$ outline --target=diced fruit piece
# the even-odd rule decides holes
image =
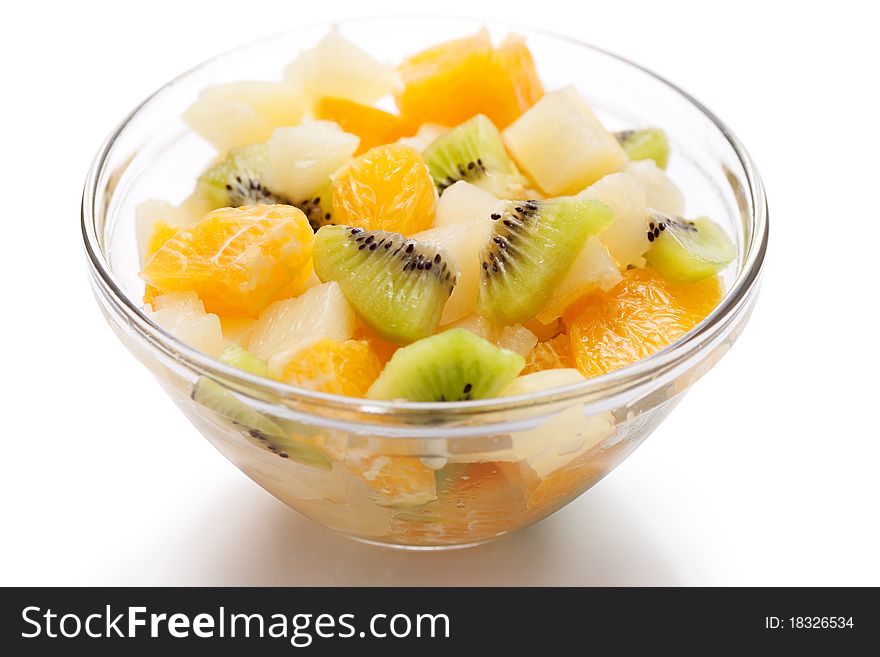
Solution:
[[[572,350],[579,370],[588,378],[616,370],[651,355],[680,338],[710,313],[722,296],[722,285],[716,276],[697,283],[678,285],[667,282],[653,268],[627,270],[623,282],[608,292],[597,291],[584,297],[565,313],[569,327]]]
[[[392,91],[394,83],[394,70],[382,63],[341,35],[337,29],[332,29],[315,48],[304,51],[286,67],[284,74],[285,82],[294,88],[303,90],[313,101],[326,96],[346,99],[365,104],[371,104]]]
[[[223,339],[220,322],[217,315],[205,312],[205,307],[194,292],[174,292],[158,296],[153,300],[153,311],[148,313],[153,322],[184,343],[212,357],[218,357],[223,349]]]
[[[547,324],[562,316],[566,308],[588,292],[595,289],[607,290],[612,288],[622,280],[618,267],[598,237],[589,238],[565,276],[553,290],[549,299],[536,317],[538,321]]]
[[[300,201],[296,204],[306,215],[313,230],[316,231],[321,227],[333,223],[332,197],[333,193],[333,185],[332,180],[328,179],[326,183],[315,192],[314,196],[305,199]]]
[[[176,234],[178,228],[170,225],[159,219],[153,226],[153,232],[146,244],[144,250],[141,260],[141,264],[145,263],[151,257],[170,239]]]
[[[501,128],[508,125],[541,98],[543,89],[535,69],[531,54],[521,38],[511,37],[497,49],[493,48],[487,32],[481,29],[476,35],[447,42],[430,48],[407,59],[400,65],[399,71],[405,87],[396,98],[402,115],[414,123],[434,122],[446,125],[455,125],[477,114],[485,114]]]
[[[493,342],[495,332],[489,320],[477,314],[471,314],[445,326],[444,330],[457,329],[455,328],[466,330],[488,341]]]
[[[145,282],[163,292],[194,291],[212,313],[246,316],[256,316],[280,290],[305,280],[311,271],[312,231],[303,213],[294,207],[282,205],[260,205],[236,209],[228,208],[211,211],[198,223],[191,227],[181,229],[150,258],[140,275]]]
[[[224,350],[221,356],[221,361],[232,366],[255,375],[264,377],[268,377],[268,367],[265,362],[257,358],[239,345],[229,345]]]
[[[265,141],[276,127],[297,125],[304,115],[304,103],[300,94],[287,85],[280,83],[255,81],[221,84],[205,89],[183,115],[184,121],[196,132],[222,152],[235,147]]]
[[[479,218],[485,219],[489,217],[499,202],[495,196],[465,181],[459,181],[446,188],[441,195],[437,204],[434,228],[442,228],[456,223]]]
[[[716,274],[732,262],[736,256],[735,246],[724,231],[707,217],[702,217],[692,220],[678,219],[655,213],[649,226],[649,238],[653,243],[646,255],[647,262],[671,283],[693,283]]]
[[[526,464],[482,461],[470,463],[450,463],[435,473],[437,484],[437,500],[414,509],[395,514],[390,532],[401,541],[423,545],[459,544],[486,540],[518,528],[528,523],[525,504],[527,493],[536,483],[536,476]]]
[[[545,305],[553,290],[565,276],[588,238],[604,230],[614,219],[611,210],[601,202],[575,197],[563,197],[545,201],[506,202],[497,213],[492,215],[493,231],[481,254],[482,279],[477,307],[478,313],[501,325],[521,323],[533,317]]]
[[[368,342],[372,351],[377,357],[382,366],[387,363],[400,346],[383,339],[365,324],[361,321],[358,321],[353,335],[353,339]]]
[[[519,354],[525,356],[535,347],[538,341],[536,336],[529,330],[520,324],[503,327],[496,338],[495,343],[502,348]]]
[[[548,323],[543,323],[533,318],[522,324],[527,328],[537,337],[539,341],[544,341],[552,339],[565,330],[564,324],[561,318],[556,319]]]
[[[344,98],[330,97],[324,97],[318,101],[315,112],[318,119],[336,122],[345,132],[356,135],[361,139],[356,155],[374,147],[395,141],[401,136],[403,129],[403,123],[398,116],[372,106],[359,103]]]
[[[369,387],[379,375],[382,365],[367,341],[349,340],[342,342],[324,339],[317,342],[296,353],[286,364],[278,378],[282,381],[295,385],[326,393],[354,397],[363,397]]]
[[[637,179],[627,173],[615,173],[604,177],[579,194],[581,197],[595,199],[610,207],[614,215],[614,221],[599,237],[620,267],[625,267],[646,252],[650,244],[646,236],[648,212],[641,185]]]
[[[192,392],[192,399],[197,403],[224,417],[243,430],[253,441],[263,445],[266,449],[285,459],[289,459],[305,465],[327,471],[332,470],[332,463],[325,453],[316,447],[290,437],[274,420],[252,408],[214,380],[200,376]]]
[[[349,469],[363,479],[376,495],[376,504],[399,507],[417,507],[436,499],[436,484],[434,472],[422,463],[419,458],[410,456],[390,455],[353,451],[349,451],[345,463]]]
[[[623,170],[629,159],[612,134],[607,131],[573,85],[561,90],[548,94],[504,131],[504,140],[509,151],[520,168],[548,195],[574,194],[608,174]]]
[[[458,401],[493,397],[517,376],[524,364],[522,356],[496,346],[463,329],[452,329],[421,340],[398,350],[367,393],[370,398],[387,400],[402,399],[419,402]]]
[[[193,223],[187,212],[164,201],[156,199],[151,199],[137,204],[135,211],[135,227],[141,267],[147,259],[173,235],[179,227]]]
[[[246,344],[251,332],[257,321],[255,318],[247,317],[237,317],[228,316],[220,318],[224,341],[229,346],[242,346]]]
[[[263,204],[291,204],[290,200],[271,192],[264,182],[268,150],[268,143],[258,143],[231,149],[223,160],[214,165],[199,177],[197,184],[197,192],[201,194],[211,209]]]
[[[452,224],[445,227],[435,228],[418,233],[412,238],[422,242],[430,243],[445,250],[451,257],[450,266],[454,265],[458,278],[450,297],[444,306],[440,324],[445,325],[473,313],[478,299],[480,275],[480,253],[488,238],[491,228],[491,222],[488,213],[482,217]]]
[[[630,163],[627,167],[626,172],[637,180],[643,189],[646,207],[671,216],[680,216],[684,214],[684,199],[681,192],[664,171],[658,168],[654,161],[644,160]]]
[[[571,348],[571,342],[567,333],[562,333],[550,339],[538,343],[526,357],[526,364],[522,371],[523,375],[550,369],[573,368],[575,363]]]
[[[331,175],[348,161],[358,147],[359,138],[342,130],[336,123],[325,121],[310,121],[294,127],[279,129],[273,132],[269,140],[264,184],[274,192],[295,201],[314,197],[327,183]]]
[[[445,126],[433,123],[424,123],[418,129],[414,135],[400,138],[398,143],[410,146],[421,152],[425,150],[429,145],[449,129]]]
[[[197,195],[202,198],[208,209],[264,204],[287,204],[302,209],[314,231],[332,221],[332,183],[328,173],[318,190],[306,197],[290,198],[269,188],[266,181],[270,143],[266,142],[231,149],[225,158],[207,170],[199,179],[197,185]],[[295,185],[288,189],[310,189],[314,185],[307,180],[314,174],[320,178],[320,167],[315,163],[295,160],[305,168],[313,169],[303,179],[295,181]],[[330,155],[329,162],[324,163],[325,168],[332,167],[336,161],[343,163],[344,159],[333,159],[339,156]],[[278,143],[287,132],[283,132],[275,142],[274,148],[284,150]],[[275,178],[268,176],[277,185],[279,169],[275,167]],[[284,155],[276,152],[275,157],[284,161]],[[330,133],[337,135],[338,131],[331,128]],[[296,151],[302,157],[303,151]],[[292,151],[291,158],[297,157]]]
[[[542,481],[554,473],[567,466],[595,447],[611,434],[614,428],[614,417],[609,411],[585,417],[583,404],[570,402],[545,423],[536,428],[513,433],[513,451],[531,467]],[[517,377],[503,392],[502,396],[523,395],[578,384],[586,380],[577,370],[568,368],[545,370]]]
[[[247,346],[250,352],[256,357],[267,362],[272,376],[280,376],[288,362],[301,350],[324,338],[343,342],[350,338],[354,329],[355,317],[339,285],[332,282],[311,288],[297,298],[278,301],[264,310],[253,329]]]
[[[419,153],[411,147],[399,144],[387,144],[370,150],[352,161],[334,175],[333,210],[335,223],[377,230],[387,230],[409,235],[428,228],[433,223],[436,201],[436,192],[424,161]]]
[[[621,131],[614,134],[629,158],[635,161],[652,159],[659,168],[665,169],[668,163],[669,151],[669,145],[665,132],[657,128]]]
[[[456,266],[445,250],[430,244],[408,239],[401,234],[382,231],[371,231],[343,226],[325,226],[316,233],[315,270],[321,281],[337,281],[346,297],[363,321],[382,338],[398,343],[406,343],[428,336],[436,330],[444,307],[455,285]]]
[[[510,198],[520,198],[527,183],[507,153],[499,131],[486,116],[480,114],[446,132],[429,145],[423,154],[432,177],[440,193],[458,181],[463,180],[489,192],[497,197]]]

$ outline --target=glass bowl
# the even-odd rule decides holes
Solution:
[[[611,130],[656,124],[667,131],[673,150],[668,172],[685,193],[689,215],[706,214],[725,224],[737,243],[738,261],[725,272],[727,292],[717,308],[699,325],[671,346],[626,368],[573,385],[515,397],[456,403],[374,402],[319,393],[256,377],[218,362],[183,344],[151,321],[142,310],[134,215],[135,205],[151,197],[179,202],[191,192],[195,176],[214,156],[213,149],[186,127],[179,116],[205,86],[222,82],[280,78],[282,67],[303,49],[314,46],[330,26],[303,27],[232,50],[193,69],[158,90],[131,113],[102,145],[86,180],[82,208],[82,230],[94,293],[107,321],[128,349],[150,370],[192,423],[230,460],[258,484],[296,510],[326,526],[360,540],[392,546],[429,549],[477,544],[527,526],[549,515],[582,494],[630,454],[672,410],[689,388],[725,354],[746,324],[756,298],[769,230],[764,190],[752,161],[734,135],[700,103],[653,73],[616,56],[567,38],[494,22],[486,26],[495,39],[510,31],[525,35],[547,89],[575,84]],[[394,62],[433,43],[475,32],[483,21],[415,18],[359,20],[339,23],[340,32],[382,60]],[[210,410],[193,400],[194,385],[205,378],[217,393],[237,400],[283,429],[283,436],[268,437],[259,429]]]

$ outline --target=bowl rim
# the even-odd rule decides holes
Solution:
[[[746,303],[758,286],[766,255],[769,233],[769,212],[763,183],[754,162],[742,143],[729,127],[703,104],[681,88],[649,69],[624,57],[564,34],[508,22],[468,17],[414,15],[350,18],[302,25],[242,44],[204,60],[162,85],[133,108],[103,142],[92,162],[85,182],[81,207],[81,232],[92,279],[113,310],[153,348],[194,372],[231,384],[238,392],[255,397],[268,397],[276,402],[300,402],[311,407],[393,417],[397,415],[446,415],[464,417],[556,403],[581,398],[588,403],[592,400],[602,405],[610,393],[616,398],[657,378],[658,374],[685,362],[722,331]],[[117,280],[104,253],[96,226],[98,186],[115,145],[128,126],[150,102],[193,74],[222,60],[292,37],[303,31],[349,25],[383,25],[391,19],[427,23],[438,20],[485,25],[566,42],[616,60],[651,77],[692,105],[711,122],[733,150],[744,172],[750,200],[752,235],[736,276],[719,303],[705,319],[678,340],[649,356],[618,370],[579,382],[520,395],[459,402],[422,402],[369,400],[319,392],[257,376],[226,364],[192,348],[153,322],[138,303],[126,294]]]

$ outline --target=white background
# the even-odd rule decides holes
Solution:
[[[766,183],[771,207],[771,245],[760,304],[739,343],[638,451],[600,484],[558,514],[521,534],[481,548],[442,554],[404,554],[356,544],[308,522],[258,488],[203,440],[105,326],[88,288],[79,235],[79,199],[88,164],[107,132],[141,99],[180,71],[234,45],[301,23],[370,14],[413,13],[415,2],[186,2],[14,3],[4,9],[2,49],[0,259],[2,421],[0,425],[0,584],[321,584],[880,585],[880,450],[877,324],[880,157],[877,17],[844,1],[809,10],[806,3],[644,1],[498,3],[446,0],[441,9],[451,14],[493,17],[568,33],[641,62],[689,90],[731,125],[754,155]]]

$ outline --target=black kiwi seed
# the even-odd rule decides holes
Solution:
[[[496,221],[500,219],[501,219],[501,215],[497,213],[493,213],[490,215],[491,219]]]
[[[655,237],[652,231],[650,231],[647,233],[647,237],[649,241],[649,242],[653,242],[655,238]]]

